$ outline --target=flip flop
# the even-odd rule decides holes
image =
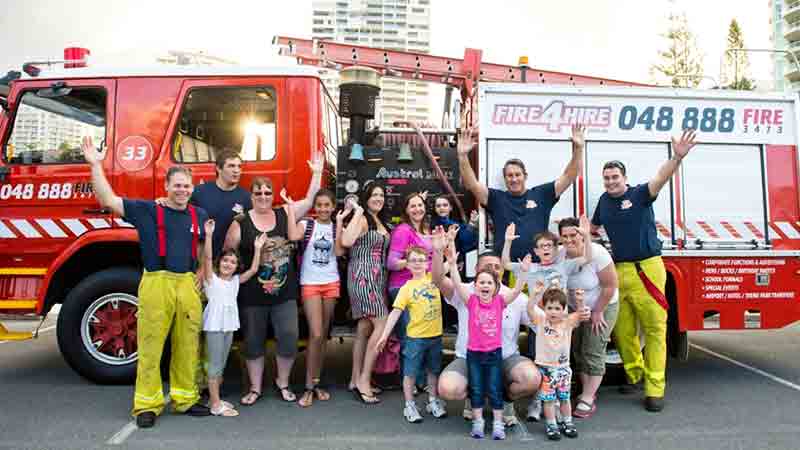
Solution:
[[[276,392],[279,396],[282,401],[289,403],[294,403],[297,399],[296,395],[291,391],[288,385],[283,387],[278,385],[277,381],[273,381],[273,387]]]
[[[583,419],[587,419],[591,417],[595,413],[597,408],[596,403],[596,398],[591,404],[581,399],[576,402],[575,408],[573,408],[573,416],[579,418]],[[585,407],[584,409],[578,408],[581,404]]]
[[[326,401],[330,400],[331,396],[330,393],[316,385],[312,388],[312,390],[317,399],[321,401]]]
[[[366,405],[374,405],[379,403],[382,401],[378,397],[374,396],[370,396],[361,392],[357,387],[354,387],[352,391],[351,391],[357,400]]]
[[[263,394],[260,392],[251,389],[247,394],[240,399],[240,404],[244,406],[251,406],[258,402],[258,401],[261,397]],[[250,402],[246,402],[245,399],[251,397],[251,395],[254,396],[252,401]]]
[[[213,416],[230,417],[235,417],[239,416],[238,411],[231,407],[227,403],[223,402],[220,405],[219,409],[212,408],[210,411]]]
[[[312,407],[315,395],[313,388],[306,388],[303,393],[297,401],[299,406],[305,408]]]

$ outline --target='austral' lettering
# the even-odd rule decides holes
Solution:
[[[492,122],[498,125],[545,125],[547,130],[551,132],[560,132],[563,126],[570,126],[577,123],[581,123],[588,127],[595,128],[605,128],[610,125],[611,115],[611,107],[606,107],[567,105],[562,101],[552,101],[547,106],[539,105],[495,105]]]

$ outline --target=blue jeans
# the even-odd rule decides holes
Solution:
[[[481,409],[484,405],[484,397],[488,395],[490,405],[493,410],[499,410],[503,409],[503,400],[502,395],[504,390],[502,375],[502,349],[500,348],[487,352],[473,351],[467,350],[467,360],[470,400],[472,408]]]
[[[431,374],[438,376],[441,371],[442,336],[427,338],[414,338],[406,336],[402,351],[403,361],[402,373],[406,377],[417,380],[424,377],[427,372],[433,373]]]

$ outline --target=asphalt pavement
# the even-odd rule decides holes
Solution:
[[[96,448],[165,449],[407,449],[534,448],[606,449],[800,449],[800,361],[797,357],[800,326],[771,331],[705,332],[691,334],[692,347],[688,362],[669,361],[667,407],[660,415],[644,412],[638,398],[618,394],[615,385],[600,388],[597,414],[588,421],[578,421],[579,439],[547,442],[540,424],[532,423],[510,429],[506,442],[479,441],[468,438],[469,425],[460,417],[461,403],[448,403],[449,418],[438,420],[426,415],[423,424],[407,424],[402,417],[402,400],[400,392],[383,393],[381,406],[361,406],[345,388],[349,376],[351,343],[331,342],[325,381],[332,385],[332,401],[315,403],[309,410],[279,401],[277,395],[265,387],[265,397],[253,407],[240,407],[240,418],[191,418],[166,413],[154,429],[137,430],[129,417],[133,390],[131,386],[101,386],[90,383],[71,370],[59,354],[51,317],[38,339],[19,343],[0,341],[0,449],[92,449]],[[225,398],[237,404],[241,387],[239,370],[233,363],[226,374]],[[301,390],[304,367],[302,353],[295,368],[293,382],[296,391]],[[31,321],[12,324],[17,330],[37,325]],[[517,409],[523,414],[527,402],[518,402]]]

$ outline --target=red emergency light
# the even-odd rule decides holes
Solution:
[[[81,68],[87,66],[87,59],[90,54],[90,50],[86,48],[78,47],[68,47],[64,49],[64,68]]]

